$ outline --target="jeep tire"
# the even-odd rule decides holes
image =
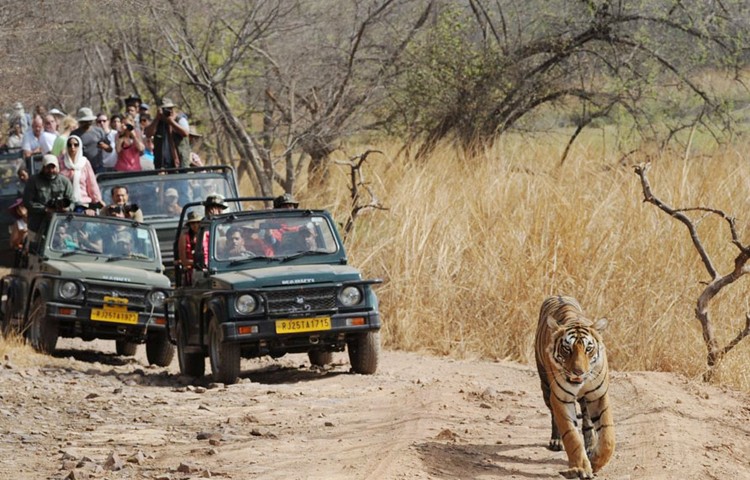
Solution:
[[[182,321],[177,321],[175,329],[175,335],[177,338],[177,351],[179,366],[181,374],[197,378],[203,376],[205,371],[205,357],[202,352],[187,352],[187,333]]]
[[[212,373],[214,381],[226,384],[234,384],[238,379],[240,371],[240,364],[241,356],[240,345],[235,343],[224,343],[224,338],[221,326],[216,317],[212,315],[209,322],[208,333],[208,347]]]
[[[124,356],[133,356],[136,354],[138,343],[131,342],[124,340],[116,340],[116,351],[117,355]]]
[[[333,352],[318,350],[312,350],[308,352],[308,357],[311,365],[320,367],[328,365],[332,363],[333,359]]]
[[[160,333],[152,333],[147,336],[146,345],[146,353],[147,359],[150,365],[156,365],[162,367],[166,367],[170,365],[174,357],[174,347],[169,341],[165,332],[164,333],[158,332]]]
[[[353,372],[361,374],[374,374],[378,367],[380,351],[380,331],[371,331],[359,335],[349,340],[347,347],[351,366]]]
[[[33,301],[29,315],[28,334],[28,338],[33,348],[39,352],[44,353],[53,353],[57,342],[58,334],[58,325],[56,320],[47,317],[47,309],[46,302],[42,295],[37,295]]]
[[[17,305],[18,302],[15,300],[15,296],[11,290],[7,294],[7,299],[4,306],[2,325],[2,336],[7,339],[21,334],[19,318],[22,314],[22,305]]]

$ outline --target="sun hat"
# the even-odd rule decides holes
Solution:
[[[14,110],[23,110],[23,104],[20,102],[16,102],[14,105]]]
[[[190,126],[189,131],[189,136],[197,138],[198,138],[203,136],[199,133],[197,131],[194,126]]]
[[[279,196],[274,199],[273,204],[273,208],[280,208],[286,205],[292,205],[296,208],[299,204],[290,193],[286,193]]]
[[[178,191],[174,188],[167,188],[165,191],[165,196],[168,197],[172,196],[175,197],[179,197],[179,195]]]
[[[186,223],[193,223],[202,221],[203,217],[197,212],[191,210],[188,214],[187,218]]]
[[[225,202],[223,196],[219,194],[215,194],[213,195],[209,195],[204,202],[204,207],[210,207],[214,206],[219,208],[224,209],[228,208],[228,206]]]
[[[76,120],[80,122],[84,122],[93,121],[97,118],[93,113],[92,109],[88,107],[83,107],[79,109],[78,114]]]
[[[171,108],[175,107],[175,105],[171,99],[166,97],[164,97],[161,104],[160,104],[159,108]]]
[[[49,110],[49,114],[56,116],[63,116],[63,118],[66,114],[60,110],[56,108],[51,108],[53,109]]]

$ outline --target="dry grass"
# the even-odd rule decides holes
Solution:
[[[425,165],[406,165],[394,159],[395,147],[381,147],[386,153],[368,165],[369,180],[390,211],[371,213],[360,219],[348,246],[351,262],[364,270],[369,277],[381,277],[386,281],[378,290],[384,322],[384,342],[391,348],[418,350],[460,357],[506,358],[524,362],[533,362],[532,340],[540,305],[546,295],[564,293],[577,297],[590,316],[610,318],[606,338],[613,369],[677,371],[696,378],[704,372],[706,351],[694,312],[696,299],[708,278],[684,226],[642,200],[641,185],[631,166],[618,166],[616,158],[607,158],[596,144],[581,144],[561,169],[557,167],[561,145],[511,138],[479,158],[461,159],[448,149],[437,152]],[[684,161],[682,153],[655,159],[649,175],[655,194],[675,207],[712,206],[738,216],[744,243],[750,243],[748,203],[750,186],[747,159],[738,151],[723,151]],[[746,295],[748,279],[743,279],[715,299],[710,312],[722,344],[737,334],[750,307]],[[700,232],[722,275],[731,268],[736,251],[730,244],[726,224],[709,215],[699,222]],[[329,208],[343,224],[348,207],[347,172],[344,168],[326,193],[301,193],[303,204]],[[718,374],[719,382],[750,391],[750,376],[743,364],[750,351],[750,341],[745,341],[729,355]]]
[[[352,264],[362,268],[366,275],[386,280],[378,289],[384,323],[384,343],[390,348],[423,351],[464,358],[508,359],[533,363],[532,341],[540,304],[546,295],[564,293],[577,297],[591,317],[607,316],[611,322],[605,336],[613,369],[674,371],[698,379],[705,369],[706,350],[694,311],[696,300],[708,278],[684,226],[642,200],[640,184],[631,167],[618,166],[617,159],[601,152],[601,139],[578,145],[562,169],[557,167],[562,145],[552,140],[508,139],[479,158],[460,159],[449,148],[436,152],[424,165],[408,165],[395,158],[397,145],[378,145],[385,155],[372,157],[366,168],[368,180],[390,211],[374,211],[361,217],[347,245]],[[654,158],[649,176],[655,194],[675,207],[710,206],[737,216],[743,243],[750,243],[750,170],[744,152],[750,151],[747,145],[736,145],[734,150],[692,153],[686,162],[682,153]],[[750,307],[746,277],[714,299],[710,312],[722,344],[737,334]],[[328,208],[342,224],[348,211],[348,169],[337,166],[327,192],[299,192],[303,205]],[[721,274],[728,272],[736,255],[725,224],[714,216],[704,216],[698,228]],[[716,377],[718,382],[750,392],[750,376],[745,365],[750,351],[750,341],[746,340],[727,356]],[[34,364],[41,358],[24,345],[0,341],[0,356],[8,353],[15,365]]]

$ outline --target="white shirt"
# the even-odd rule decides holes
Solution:
[[[22,145],[22,150],[28,151],[32,151],[40,147],[40,141],[34,136],[33,132],[30,128],[24,135]]]
[[[43,131],[40,138],[39,143],[41,147],[42,154],[46,154],[50,152],[55,141],[58,135],[59,134]]]

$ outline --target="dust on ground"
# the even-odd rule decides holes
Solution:
[[[379,372],[369,376],[350,373],[346,353],[337,354],[330,368],[311,367],[305,355],[291,355],[275,360],[243,360],[241,381],[234,385],[212,384],[210,375],[195,382],[180,375],[175,361],[169,368],[148,367],[142,345],[134,358],[116,356],[113,341],[60,340],[55,357],[34,367],[19,367],[11,356],[0,365],[0,479],[148,479],[171,480],[194,478],[267,479],[557,479],[566,465],[565,453],[546,450],[550,422],[534,367],[506,362],[462,361],[412,353],[383,350]],[[750,396],[664,373],[614,373],[610,392],[616,420],[617,453],[597,477],[605,479],[750,479]]]

